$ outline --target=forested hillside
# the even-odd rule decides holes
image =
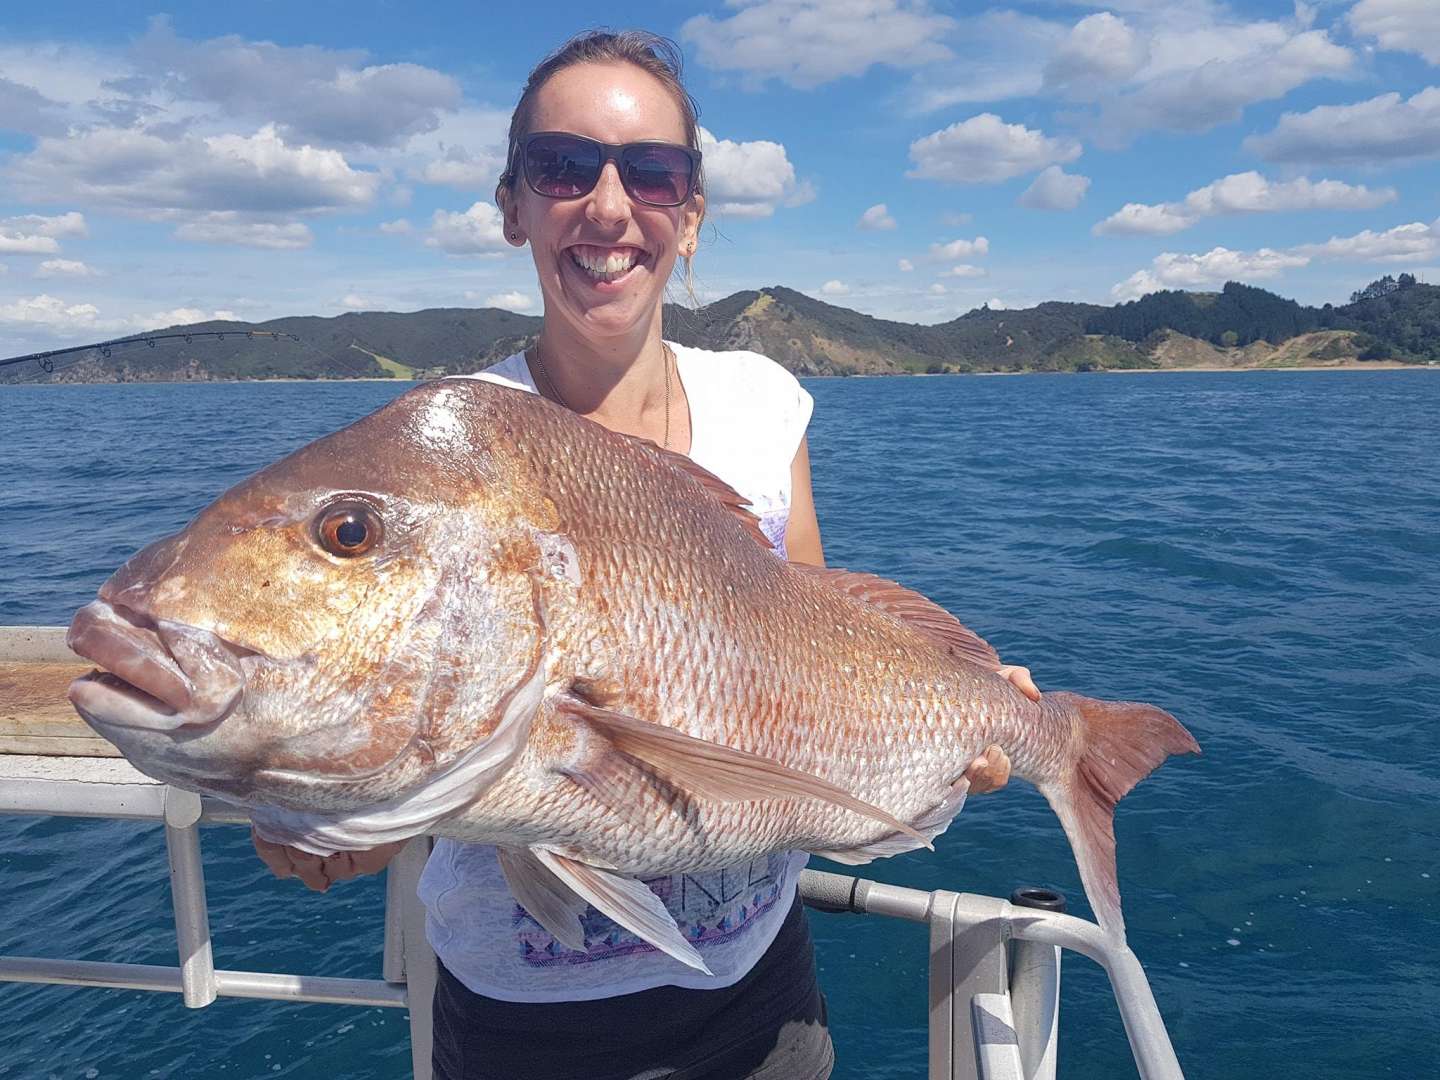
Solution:
[[[665,305],[665,334],[681,343],[713,349],[748,349],[762,352],[801,375],[1023,371],[1080,371],[1137,368],[1218,367],[1278,367],[1360,361],[1440,362],[1440,289],[1404,274],[1371,282],[1340,306],[1308,307],[1256,287],[1228,282],[1219,293],[1163,291],[1114,307],[1050,301],[1022,311],[978,308],[948,322],[928,326],[885,320],[821,301],[782,285],[740,292],[698,309]],[[36,364],[0,369],[6,380],[133,381],[378,377],[423,378],[477,370],[531,343],[542,320],[497,309],[434,309],[410,313],[363,312],[329,318],[296,316],[257,324],[207,322],[168,330],[172,333],[224,332],[223,340],[196,337],[95,350],[46,371]],[[281,339],[248,334],[252,330],[286,335]]]

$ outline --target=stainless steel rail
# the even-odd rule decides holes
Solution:
[[[1107,938],[1097,925],[1060,913],[1017,906],[997,898],[944,891],[927,892],[808,869],[801,874],[800,891],[808,906],[826,911],[881,915],[927,924],[929,932],[929,1080],[1054,1080],[1061,948],[1095,959],[1108,974],[1142,1080],[1184,1080],[1141,964],[1130,949]],[[431,1008],[437,963],[424,935],[424,910],[414,891],[430,849],[430,838],[419,837],[407,844],[388,869],[382,980],[371,980],[214,969],[199,839],[200,824],[249,823],[244,810],[155,782],[116,759],[42,758],[0,755],[0,812],[164,821],[180,964],[175,967],[0,956],[0,980],[180,992],[187,1008],[205,1007],[221,996],[409,1008],[413,1077],[430,1080]],[[0,628],[0,659],[70,660],[60,632],[53,628]]]

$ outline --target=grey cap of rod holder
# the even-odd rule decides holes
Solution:
[[[1061,913],[1066,913],[1067,903],[1065,895],[1057,890],[1031,886],[1016,888],[1009,897],[1012,905]]]

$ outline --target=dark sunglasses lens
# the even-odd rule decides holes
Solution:
[[[643,202],[658,206],[676,206],[686,201],[690,194],[693,166],[691,158],[678,147],[658,145],[654,146],[630,146],[624,152],[621,164],[625,186],[633,196]]]
[[[547,136],[530,140],[526,148],[525,168],[528,181],[539,194],[557,198],[575,197],[589,192],[596,184],[602,164],[600,147],[580,140],[562,136]]]

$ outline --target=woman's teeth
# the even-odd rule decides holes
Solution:
[[[612,250],[571,248],[569,253],[573,262],[597,280],[607,281],[614,280],[629,270],[639,261],[641,253],[635,249]]]

